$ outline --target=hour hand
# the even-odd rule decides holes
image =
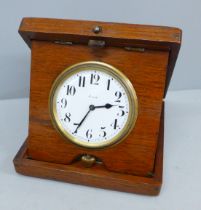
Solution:
[[[94,109],[99,108],[104,108],[109,109],[114,106],[118,106],[117,105],[113,105],[108,103],[102,106],[94,106]]]

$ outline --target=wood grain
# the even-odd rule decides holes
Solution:
[[[33,176],[47,179],[50,179],[85,185],[102,188],[122,191],[131,193],[135,193],[147,195],[158,195],[160,191],[162,182],[163,158],[163,140],[164,112],[162,111],[161,117],[161,121],[159,133],[160,133],[159,137],[154,169],[152,176],[148,177],[138,176],[116,173],[105,170],[105,168],[100,165],[95,165],[92,170],[89,168],[84,168],[81,164],[77,163],[70,165],[52,163],[40,161],[32,160],[28,158],[27,153],[27,142],[25,142],[14,159],[14,163],[16,171],[24,175]]]
[[[19,32],[30,48],[31,46],[32,40],[44,41],[50,41],[52,42],[60,40],[61,41],[70,41],[76,44],[82,44],[86,45],[90,39],[100,40],[104,40],[106,42],[106,46],[123,47],[143,47],[149,49],[169,50],[169,62],[167,70],[166,86],[164,92],[164,97],[165,97],[169,84],[178,55],[181,43],[182,36],[182,32],[179,28],[163,26],[137,25],[138,24],[113,23],[94,21],[68,20],[59,19],[41,18],[24,18],[21,23],[19,30]],[[93,33],[92,29],[97,25],[102,27],[102,32],[98,34]]]
[[[71,164],[75,157],[87,153],[95,156],[102,160],[105,166],[108,170],[131,174],[146,175],[153,170],[158,134],[163,95],[165,84],[166,70],[169,52],[163,51],[157,51],[147,50],[143,53],[139,52],[130,52],[120,48],[103,48],[94,50],[86,46],[65,46],[47,42],[41,42],[33,41],[32,46],[32,59],[31,82],[30,105],[30,126],[28,142],[28,154],[33,159],[65,164]],[[121,143],[112,147],[100,150],[95,150],[83,149],[74,145],[59,135],[52,125],[50,120],[50,116],[48,108],[48,102],[50,89],[57,76],[67,67],[75,63],[89,60],[96,60],[108,63],[119,69],[130,79],[136,90],[139,102],[139,115],[135,127],[128,137]]]
[[[121,42],[115,42],[115,45],[123,46],[125,44],[129,43],[133,43],[138,40],[138,42],[144,43],[147,45],[151,44],[156,45],[165,45],[165,42],[168,47],[171,43],[175,43],[180,44],[181,40],[181,30],[177,28],[172,27],[143,25],[132,24],[114,23],[94,21],[68,20],[57,19],[43,18],[23,18],[19,31],[29,46],[31,47],[31,40],[46,40],[50,41],[59,40],[64,40],[73,41],[74,39],[81,43],[86,43],[88,39],[99,38],[109,41],[109,45],[112,40],[121,40]],[[102,32],[97,34],[92,31],[95,26],[102,26]],[[77,40],[79,36],[81,39]],[[127,43],[123,42],[127,40]],[[72,40],[69,39],[72,38]]]

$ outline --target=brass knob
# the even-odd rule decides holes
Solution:
[[[96,158],[90,155],[86,154],[87,155],[83,155],[81,158],[81,160],[84,166],[87,167],[92,167],[95,162],[96,162]]]

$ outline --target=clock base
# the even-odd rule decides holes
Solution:
[[[133,193],[148,195],[158,195],[162,184],[163,157],[164,127],[164,112],[162,112],[161,117],[160,129],[159,134],[158,145],[155,160],[155,165],[153,173],[150,173],[148,177],[130,175],[126,174],[112,172],[106,170],[99,165],[92,168],[86,168],[82,165],[78,163],[71,165],[58,164],[30,159],[28,158],[27,153],[27,142],[24,143],[21,148],[18,152],[13,161],[15,166],[15,170],[19,173],[24,175],[37,177],[56,180],[85,185],[102,188],[115,190]]]

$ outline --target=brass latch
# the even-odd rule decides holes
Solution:
[[[81,157],[81,161],[85,167],[92,167],[96,161],[96,158],[95,157],[88,154],[84,155]]]

